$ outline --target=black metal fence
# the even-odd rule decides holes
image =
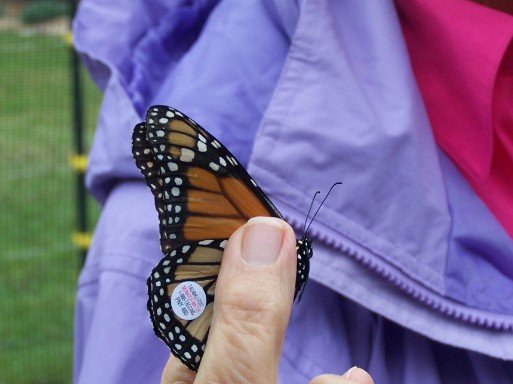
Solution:
[[[69,25],[73,2],[56,0],[14,1],[0,1],[0,384],[66,383],[71,382],[73,318],[73,310],[76,282],[81,260],[88,245],[91,228],[96,216],[96,207],[88,198],[83,187],[83,175],[87,160],[85,154],[94,128],[100,97],[99,91],[92,85],[72,50]]]

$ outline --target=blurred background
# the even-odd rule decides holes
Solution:
[[[83,189],[83,173],[87,160],[86,154],[90,145],[100,100],[100,92],[91,82],[73,52],[70,30],[70,19],[75,7],[74,0],[0,0],[0,270],[0,383],[43,384],[71,382],[72,358],[73,311],[76,281],[98,212],[96,205]]]

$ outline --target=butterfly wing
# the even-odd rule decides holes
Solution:
[[[172,352],[189,368],[197,370],[204,350],[211,321],[216,282],[225,244],[232,233],[250,218],[257,216],[272,216],[281,218],[280,213],[257,184],[229,151],[217,140],[193,120],[173,108],[155,105],[148,110],[145,123],[135,126],[133,137],[133,152],[135,160],[154,196],[160,224],[161,247],[165,256],[154,269],[148,280],[148,307],[156,334],[170,347]],[[305,249],[298,249],[298,274],[296,284],[296,295],[306,280],[305,273]],[[205,296],[199,297],[193,295],[198,292]]]

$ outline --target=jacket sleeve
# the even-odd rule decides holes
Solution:
[[[105,202],[92,245],[85,265],[80,275],[77,292],[75,314],[74,367],[74,383],[135,383],[159,383],[161,373],[169,354],[166,347],[154,335],[146,307],[147,296],[146,279],[152,268],[161,257],[153,201],[146,185],[141,182],[125,182],[116,187]]]

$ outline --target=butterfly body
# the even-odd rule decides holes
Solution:
[[[260,216],[282,217],[274,205],[238,161],[219,141],[186,115],[170,107],[154,106],[148,110],[145,123],[137,124],[133,134],[133,154],[137,164],[154,196],[159,219],[160,241],[164,256],[148,278],[148,307],[156,335],[168,345],[173,353],[190,369],[197,371],[206,344],[212,316],[215,287],[225,245],[231,234],[251,217]],[[311,240],[305,236],[297,242],[297,273],[294,299],[299,300],[309,274],[309,260],[312,255]]]

